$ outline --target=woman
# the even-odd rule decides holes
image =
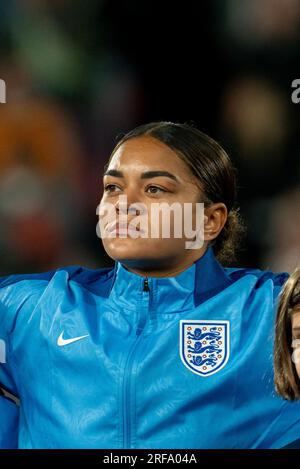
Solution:
[[[236,204],[235,171],[225,151],[211,138],[188,125],[158,122],[135,128],[117,144],[105,169],[103,195],[100,206],[100,231],[104,247],[115,263],[113,268],[91,270],[75,265],[40,274],[12,275],[0,281],[0,337],[8,344],[6,362],[0,367],[0,382],[20,399],[19,448],[278,448],[300,438],[300,408],[298,403],[291,405],[273,394],[272,329],[275,301],[288,274],[222,266],[234,259],[234,249],[243,229]],[[165,236],[166,215],[151,213],[155,203],[191,208],[192,225],[197,227],[198,205],[204,203],[204,222],[194,235],[175,236],[175,229],[183,224],[171,213],[170,220],[173,236]],[[132,225],[135,216],[139,217],[140,224]],[[115,210],[117,220],[109,219]],[[125,227],[123,217],[128,216]]]
[[[300,269],[296,269],[290,276],[284,286],[280,295],[276,320],[275,346],[274,357],[275,383],[277,392],[285,399],[292,401],[300,398],[300,305]]]
[[[274,361],[275,387],[278,393],[285,399],[291,401],[299,400],[300,396],[300,270],[298,267],[290,276],[286,282],[280,294],[276,319],[275,332]],[[300,449],[300,439],[284,447],[287,449]]]

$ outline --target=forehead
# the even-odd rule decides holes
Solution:
[[[145,136],[141,137],[135,137],[123,143],[116,151],[112,157],[109,166],[110,169],[121,169],[126,170],[126,167],[131,170],[145,171],[146,169],[160,169],[171,170],[178,174],[191,176],[191,171],[184,161],[177,155],[177,153],[165,144],[154,138],[149,136]]]

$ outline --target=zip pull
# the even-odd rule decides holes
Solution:
[[[148,279],[147,276],[144,280],[143,289],[143,291],[147,291],[148,293],[150,291],[149,286]]]

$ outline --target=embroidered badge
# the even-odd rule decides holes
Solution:
[[[226,364],[229,358],[229,321],[215,320],[180,320],[180,356],[183,363],[191,371],[204,377],[211,375],[221,370]]]

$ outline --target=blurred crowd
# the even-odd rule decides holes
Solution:
[[[228,152],[238,170],[238,197],[241,213],[248,225],[248,234],[239,258],[239,264],[279,271],[290,271],[300,263],[300,155],[299,110],[291,100],[291,82],[300,76],[298,60],[300,49],[300,2],[295,0],[213,0],[203,3],[203,13],[197,19],[187,3],[184,14],[167,1],[164,9],[154,2],[150,4],[131,0],[125,4],[100,0],[11,0],[0,4],[0,78],[5,80],[7,88],[6,104],[0,104],[0,275],[11,273],[42,271],[70,264],[78,264],[93,268],[111,265],[96,234],[96,208],[101,197],[103,168],[116,141],[117,136],[140,124],[153,120],[191,121],[220,142]],[[191,36],[185,39],[180,24],[191,20]],[[198,86],[206,96],[201,102],[197,101]],[[183,101],[187,92],[196,99]]]

